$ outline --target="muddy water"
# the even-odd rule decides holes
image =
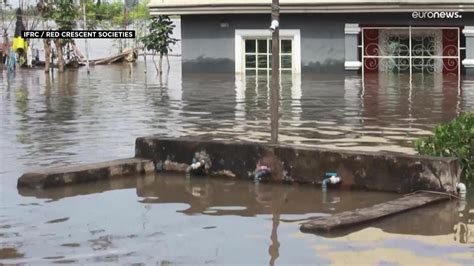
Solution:
[[[361,207],[393,198],[394,195],[357,192],[332,192],[324,197],[318,190],[312,188],[262,185],[257,187],[251,183],[162,177],[127,179],[40,192],[16,190],[16,178],[29,169],[49,166],[91,162],[133,156],[134,139],[139,136],[154,134],[173,137],[189,135],[205,138],[265,141],[269,139],[269,94],[266,77],[237,77],[233,75],[181,74],[179,64],[173,64],[171,73],[159,80],[150,64],[146,75],[143,70],[143,62],[133,66],[111,66],[95,67],[88,78],[83,69],[49,79],[41,71],[23,70],[9,76],[2,72],[0,87],[0,263],[98,263],[110,262],[181,263],[302,263],[437,264],[473,264],[473,203],[472,198],[463,206],[452,202],[394,217],[361,230],[323,237],[300,234],[296,220]],[[436,123],[450,120],[462,111],[474,111],[474,80],[447,77],[417,76],[411,80],[406,76],[367,77],[363,80],[357,76],[324,75],[314,76],[304,75],[283,77],[281,141],[286,143],[358,150],[386,150],[411,153],[410,140],[429,133]]]
[[[455,201],[411,212],[379,222],[365,229],[360,228],[325,236],[306,235],[299,232],[299,221],[312,217],[324,216],[340,211],[369,206],[398,196],[391,194],[350,191],[330,191],[324,194],[318,189],[311,187],[259,184],[245,181],[199,178],[187,179],[183,176],[156,176],[152,175],[42,191],[23,189],[18,192],[24,198],[14,209],[6,210],[7,217],[1,217],[2,251],[4,262],[31,263],[66,263],[101,264],[109,262],[131,263],[212,264],[232,263],[263,264],[305,263],[310,264],[344,264],[356,262],[360,264],[413,264],[430,263],[428,265],[469,264],[474,261],[472,250],[473,239],[467,230],[468,219],[474,219],[466,210],[458,212],[459,205]]]

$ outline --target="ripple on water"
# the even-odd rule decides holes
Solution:
[[[155,187],[142,187],[140,182],[129,184],[95,184],[82,190],[67,189],[50,192],[52,196],[29,197],[27,204],[16,189],[16,178],[28,169],[48,166],[95,162],[133,156],[135,137],[154,134],[169,137],[192,136],[209,139],[265,142],[269,140],[269,92],[267,80],[223,74],[184,74],[174,60],[170,75],[161,84],[151,67],[145,75],[142,63],[137,63],[131,73],[128,66],[96,66],[88,77],[83,69],[48,78],[42,71],[20,70],[9,77],[2,71],[0,83],[0,190],[2,217],[0,235],[5,239],[0,250],[0,258],[21,263],[102,263],[143,261],[155,263],[158,256],[163,263],[186,262],[230,262],[268,263],[261,260],[282,243],[282,251],[278,262],[287,263],[296,261],[326,264],[346,257],[356,262],[359,255],[349,251],[356,243],[350,238],[337,238],[348,251],[337,250],[342,245],[320,237],[299,235],[296,220],[368,205],[378,200],[377,196],[353,193],[338,196],[329,193],[330,199],[321,202],[322,195],[301,187],[285,189],[263,186],[257,188],[248,184],[226,185],[194,181],[199,193],[184,181],[157,182]],[[280,142],[316,147],[412,153],[411,140],[429,134],[437,123],[448,121],[462,112],[474,110],[474,81],[463,78],[462,87],[448,77],[414,76],[411,85],[406,75],[361,78],[356,76],[308,74],[293,77],[283,76],[280,106],[281,123]],[[408,220],[426,235],[446,235],[451,241],[454,222],[452,206],[447,211],[438,206],[431,212],[419,212],[417,217],[407,216],[381,227],[392,234],[375,232],[383,237],[414,235],[404,224]],[[431,263],[403,250],[390,250],[388,245],[378,254],[390,258],[408,255],[414,261]],[[269,244],[270,234],[279,217],[278,240]],[[314,241],[330,249],[325,252],[308,251]],[[280,202],[278,196],[292,194],[289,203],[281,204],[282,209],[272,208]],[[466,248],[460,247],[451,257],[466,260]],[[369,251],[362,253],[375,263],[383,263]],[[101,193],[112,188],[123,188],[123,193]],[[360,233],[360,238],[367,238],[375,234],[371,231]],[[459,223],[459,228],[467,227],[464,221]],[[247,256],[236,255],[235,249]],[[466,239],[460,230],[459,239]],[[470,214],[465,210],[463,220]],[[219,197],[225,190],[227,197]],[[435,247],[437,239],[430,242]]]

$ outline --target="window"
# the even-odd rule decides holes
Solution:
[[[245,74],[270,74],[271,69],[272,55],[272,41],[269,37],[265,39],[245,39]],[[280,39],[280,68],[282,72],[292,73],[292,39]]]
[[[457,27],[412,27],[367,27],[362,29],[362,42],[363,46],[362,50],[363,72],[392,72],[399,73],[403,72],[416,73],[455,73],[460,74],[460,29]]]
[[[235,39],[235,65],[237,73],[256,74],[271,74],[272,50],[271,52],[272,43],[270,30],[267,29],[263,30],[236,30]],[[280,30],[280,69],[282,73],[301,73],[301,67],[300,34],[300,30]]]

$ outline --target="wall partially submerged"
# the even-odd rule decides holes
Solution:
[[[260,161],[272,168],[273,179],[282,179],[285,172],[297,182],[308,183],[315,183],[322,180],[326,172],[337,172],[343,181],[343,185],[361,189],[406,193],[418,190],[452,191],[459,180],[460,168],[456,159],[421,156],[415,156],[391,153],[377,153],[338,151],[325,149],[243,142],[219,141],[205,141],[188,138],[177,139],[153,137],[144,137],[136,139],[136,157],[150,159],[158,163],[168,161],[181,164],[190,164],[196,152],[205,151],[210,157],[212,161],[211,173],[219,174],[225,171],[234,175],[239,178],[251,178],[256,165]]]
[[[453,191],[459,180],[461,171],[458,162],[455,158],[446,158],[419,156],[391,153],[380,153],[356,152],[260,143],[227,141],[207,141],[190,138],[177,138],[141,137],[136,140],[135,158],[131,158],[100,163],[43,169],[26,173],[18,179],[18,188],[44,188],[68,185],[147,173],[153,173],[155,169],[169,171],[186,172],[196,153],[205,154],[209,160],[208,176],[224,176],[231,178],[254,179],[253,174],[257,164],[265,166],[271,169],[271,180],[278,182],[288,178],[299,183],[318,183],[324,178],[326,172],[336,172],[342,179],[342,185],[347,187],[361,189],[402,193],[406,193],[419,190]]]

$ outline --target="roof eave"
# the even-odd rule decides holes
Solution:
[[[395,12],[431,11],[447,11],[474,12],[474,3],[467,5],[442,4],[434,5],[418,5],[414,4],[406,5],[392,5],[388,4],[376,5],[323,5],[281,5],[281,13],[367,13],[376,12],[380,13]],[[244,5],[232,4],[234,5],[220,5],[215,4],[211,5],[203,5],[173,6],[174,5],[154,7],[150,5],[150,13],[153,15],[185,15],[208,14],[265,14],[270,12],[270,6],[266,4]]]

